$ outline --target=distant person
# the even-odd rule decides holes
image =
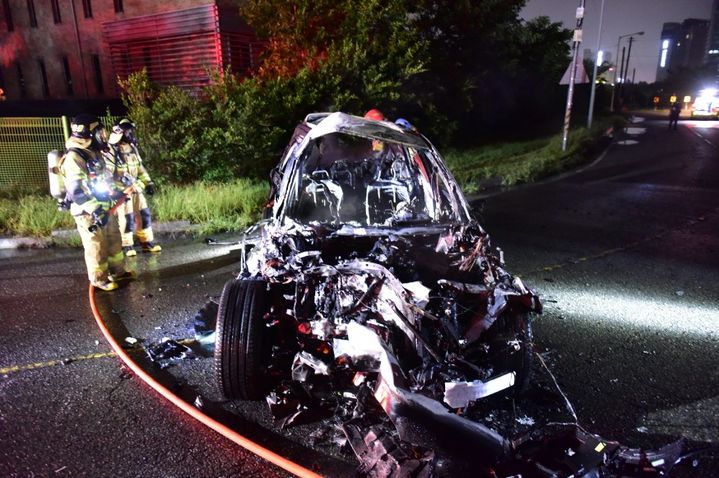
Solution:
[[[681,105],[678,101],[673,103],[670,109],[669,118],[669,130],[677,130],[678,121],[680,114],[681,109]]]
[[[133,188],[129,198],[118,213],[118,220],[122,235],[122,248],[125,256],[135,256],[136,252],[134,248],[134,235],[136,234],[143,252],[153,253],[160,252],[162,248],[159,244],[154,243],[154,237],[151,225],[151,213],[145,194],[152,196],[155,192],[155,185],[143,164],[137,148],[134,130],[134,125],[129,119],[123,119],[114,125],[109,139],[109,143],[115,155],[119,157],[125,168],[125,176]]]
[[[96,288],[106,291],[118,289],[118,281],[135,279],[135,272],[125,270],[124,258],[121,247],[121,239],[116,215],[110,213],[111,204],[122,196],[115,183],[112,173],[107,167],[102,152],[106,147],[107,136],[104,127],[97,117],[92,115],[82,114],[74,118],[71,123],[71,136],[66,143],[67,153],[61,167],[67,190],[67,199],[71,201],[70,211],[75,221],[83,244],[85,261],[90,284]]]

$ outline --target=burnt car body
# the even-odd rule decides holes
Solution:
[[[246,234],[241,275],[225,284],[219,303],[215,348],[216,375],[224,395],[230,399],[266,399],[279,425],[286,426],[332,416],[361,463],[360,472],[372,476],[431,476],[433,461],[432,444],[416,443],[407,420],[452,436],[485,463],[512,463],[518,452],[548,441],[536,435],[515,442],[461,415],[463,410],[493,393],[518,394],[528,383],[532,358],[531,317],[542,309],[537,295],[505,270],[501,251],[492,248],[488,235],[471,215],[467,202],[436,149],[425,137],[388,122],[368,120],[342,113],[310,115],[298,126],[272,178],[272,191],[266,217]],[[565,450],[586,444],[583,432],[573,429],[552,434]],[[592,452],[597,466],[607,461],[606,452]],[[567,474],[584,475],[567,467]]]

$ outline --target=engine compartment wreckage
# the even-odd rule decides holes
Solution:
[[[215,343],[216,377],[225,396],[232,399],[266,400],[280,428],[328,418],[334,424],[317,432],[338,443],[350,445],[359,460],[361,476],[434,476],[435,450],[412,432],[418,424],[459,441],[486,466],[486,476],[662,476],[681,456],[681,441],[655,453],[631,449],[597,437],[572,424],[548,426],[511,439],[478,422],[465,418],[467,408],[493,394],[519,394],[528,385],[533,357],[531,318],[543,308],[536,293],[505,270],[502,251],[491,247],[489,236],[470,214],[468,204],[437,151],[424,136],[391,123],[336,113],[310,115],[298,126],[278,167],[273,171],[271,196],[264,220],[249,230],[243,243],[242,273],[225,285],[219,303]]]

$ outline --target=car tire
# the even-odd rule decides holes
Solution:
[[[531,376],[531,371],[534,358],[533,343],[533,336],[531,324],[531,317],[528,312],[512,311],[507,311],[498,319],[499,325],[498,333],[493,339],[501,347],[506,347],[507,340],[518,340],[520,348],[516,351],[500,358],[497,364],[498,371],[504,372],[515,371],[515,383],[512,389],[512,395],[516,396],[520,395],[528,389]]]
[[[269,310],[267,283],[261,280],[249,280],[235,279],[225,283],[220,300],[218,311],[214,359],[216,377],[220,388],[225,397],[232,399],[259,400],[265,396],[267,389],[266,371],[270,354],[269,342],[266,332],[266,323],[265,316]]]

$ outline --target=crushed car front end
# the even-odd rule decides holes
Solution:
[[[483,450],[496,458],[508,454],[509,442],[492,431],[456,414],[475,402],[495,393],[519,393],[528,383],[532,357],[531,315],[542,311],[537,295],[505,270],[501,251],[493,250],[488,235],[471,216],[465,199],[435,148],[423,136],[388,123],[335,113],[302,124],[273,175],[272,210],[243,260],[243,274],[226,284],[220,300],[215,353],[218,381],[228,398],[265,399],[281,427],[332,416],[340,420],[347,440],[364,465],[383,463],[385,452],[368,449],[368,437],[382,435],[402,442],[397,426],[400,417],[421,416],[479,440]],[[424,466],[431,452],[418,460],[396,459],[396,466]]]

